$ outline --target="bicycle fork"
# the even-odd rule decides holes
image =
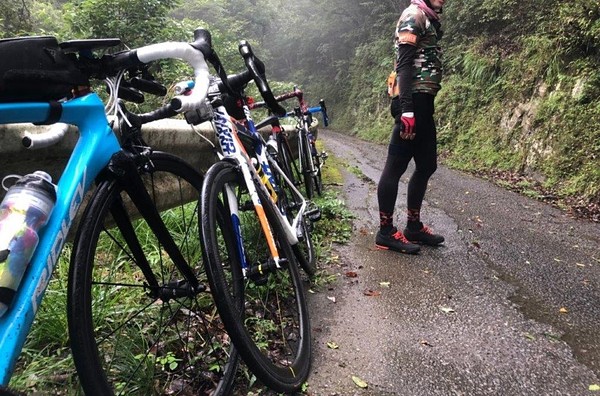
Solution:
[[[253,278],[264,275],[268,272],[273,270],[280,269],[288,260],[280,257],[271,226],[267,217],[262,203],[257,192],[257,188],[265,188],[264,194],[269,194],[265,187],[261,183],[258,175],[254,169],[251,169],[247,162],[242,162],[239,167],[252,202],[253,209],[255,210],[258,217],[262,232],[266,239],[270,254],[269,262],[252,264],[247,262],[244,250],[244,245],[239,216],[239,208],[236,194],[230,185],[226,185],[226,193],[234,227],[238,248],[238,254],[242,262],[242,271],[245,278]]]
[[[144,275],[149,287],[151,297],[166,301],[172,298],[185,297],[191,297],[205,290],[205,286],[200,284],[170,234],[141,178],[138,163],[140,158],[147,162],[144,165],[152,174],[152,165],[149,160],[142,155],[138,155],[124,151],[120,151],[113,156],[108,167],[109,171],[116,180],[125,190],[138,211],[152,229],[168,255],[184,277],[184,280],[175,280],[164,285],[160,285],[153,272],[137,237],[124,204],[120,196],[111,206],[111,213],[127,244],[137,265]]]

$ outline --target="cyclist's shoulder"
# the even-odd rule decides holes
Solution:
[[[428,19],[424,12],[420,9],[415,4],[411,4],[403,11],[397,23],[397,30],[424,31],[428,26]]]

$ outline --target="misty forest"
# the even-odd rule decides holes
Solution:
[[[595,1],[577,0],[567,2],[548,0],[544,2],[507,0],[449,0],[443,11],[444,84],[436,106],[441,153],[446,165],[502,179],[517,189],[543,191],[537,195],[558,199],[585,215],[587,210],[596,208],[600,201],[600,5]],[[191,40],[194,28],[204,26],[212,32],[216,50],[231,74],[242,69],[243,65],[237,53],[237,42],[247,39],[264,62],[275,91],[299,85],[311,100],[326,99],[331,109],[333,128],[381,143],[387,141],[390,127],[389,102],[385,92],[385,80],[393,65],[392,33],[399,14],[408,1],[284,0],[26,0],[1,0],[0,19],[4,38],[19,35],[55,35],[60,39],[119,37],[129,48],[165,40]]]

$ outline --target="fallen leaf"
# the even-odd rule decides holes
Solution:
[[[308,292],[312,294],[315,294],[315,291],[311,290],[313,289],[308,289]]]
[[[336,298],[332,296],[328,296],[327,299],[328,299],[334,303],[336,302]]]
[[[590,385],[588,389],[590,390],[588,391],[600,391],[600,385],[595,384],[591,384],[593,385]]]
[[[553,334],[549,333],[544,333],[542,334],[550,340],[554,342],[559,342],[561,339],[562,338],[558,335]]]
[[[576,263],[577,266],[580,267],[585,267],[585,264],[580,263]]]
[[[368,289],[363,292],[363,293],[365,296],[369,296],[376,297],[381,295],[381,292],[379,291]]]
[[[419,343],[424,346],[427,346],[432,347],[432,346],[429,342],[425,340],[421,340]]]
[[[388,287],[390,286],[390,282],[380,282],[380,284],[379,282],[380,286],[384,287]]]
[[[353,278],[358,277],[358,274],[356,272],[352,271],[349,271],[345,273],[346,277],[350,277]]]
[[[529,333],[524,333],[523,335],[527,338],[531,340],[536,340],[536,338],[534,336]]]
[[[334,342],[327,342],[327,347],[331,349],[337,349],[340,347]]]
[[[558,262],[562,262],[563,261],[557,258],[554,258],[554,261]]]
[[[563,307],[562,306],[559,310],[559,312],[565,314],[569,312],[567,308]]]
[[[352,376],[352,379],[355,384],[359,387],[364,389],[368,387],[368,385],[365,381],[360,378],[356,376]]]
[[[443,312],[447,314],[451,313],[455,313],[455,310],[451,308],[447,307],[440,306],[439,309]]]

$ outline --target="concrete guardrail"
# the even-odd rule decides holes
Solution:
[[[43,170],[49,173],[54,181],[58,180],[77,141],[78,135],[76,127],[71,127],[63,140],[52,147],[30,150],[22,147],[21,140],[25,132],[40,133],[46,130],[48,126],[36,126],[32,124],[5,124],[0,126],[0,181],[6,176],[11,174],[22,175],[30,173],[36,170]],[[194,167],[204,173],[216,160],[213,148],[206,140],[216,144],[215,134],[211,124],[207,123],[196,126],[195,133],[184,120],[168,119],[154,122],[144,125],[142,129],[143,136],[147,143],[156,150],[165,151],[176,155],[184,159]],[[293,138],[296,134],[295,125],[283,125],[284,129],[291,136],[292,151],[297,152],[297,140]],[[260,133],[267,137],[271,131],[271,126],[260,129]],[[4,189],[0,188],[0,202],[5,194]],[[316,133],[318,122],[310,128]],[[196,132],[203,135],[206,139],[201,138]],[[72,231],[77,228],[73,226]]]

